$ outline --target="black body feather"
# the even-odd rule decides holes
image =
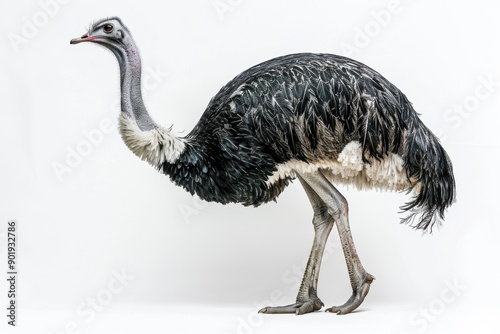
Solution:
[[[290,178],[282,179],[268,186],[266,182],[280,164],[293,159],[311,163],[321,159],[336,159],[347,143],[355,140],[361,142],[364,162],[383,159],[391,151],[403,158],[408,177],[421,185],[421,193],[401,209],[411,210],[411,215],[402,221],[411,223],[417,213],[422,212],[419,222],[412,224],[417,228],[427,229],[442,217],[444,210],[454,200],[455,188],[451,162],[435,136],[423,125],[404,94],[376,71],[349,58],[326,54],[295,54],[269,60],[245,71],[224,86],[210,102],[196,127],[186,137],[186,149],[175,164],[165,163],[159,168],[171,177],[172,181],[205,200],[223,203],[235,202],[256,206],[275,199],[289,183]]]

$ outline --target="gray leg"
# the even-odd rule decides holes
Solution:
[[[320,309],[324,305],[317,295],[317,285],[320,268],[321,260],[328,236],[333,226],[334,221],[328,212],[328,207],[309,185],[299,175],[299,179],[307,194],[314,211],[313,223],[315,231],[315,235],[313,245],[300,288],[297,296],[296,303],[284,306],[272,307],[265,307],[258,312],[263,313],[274,314],[283,313],[294,313],[298,315],[315,311]]]
[[[325,204],[328,206],[328,213],[335,220],[340,238],[346,261],[353,293],[347,302],[340,306],[327,309],[327,311],[339,314],[344,314],[349,313],[356,309],[363,301],[369,290],[370,284],[375,278],[366,272],[363,267],[356,251],[349,226],[348,215],[348,205],[346,200],[340,193],[326,178],[320,171],[312,173],[300,174],[302,178]]]

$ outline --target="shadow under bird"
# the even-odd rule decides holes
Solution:
[[[175,184],[207,201],[258,206],[277,198],[293,178],[298,178],[306,193],[314,212],[312,221],[315,233],[312,249],[295,303],[284,306],[269,306],[258,311],[262,313],[289,313],[302,314],[319,310],[324,305],[317,295],[317,285],[321,261],[328,236],[335,224],[339,234],[353,292],[346,303],[326,309],[337,314],[347,314],[360,306],[368,292],[374,277],[365,270],[356,251],[349,225],[347,201],[333,184],[349,184],[361,189],[371,188],[396,191],[406,190],[414,195],[401,209],[407,213],[402,222],[427,232],[442,221],[445,211],[455,200],[455,184],[451,161],[438,140],[422,122],[404,94],[376,71],[357,61],[337,55],[304,53],[289,55],[269,60],[244,71],[227,84],[213,97],[194,129],[184,137],[175,136],[170,129],[157,125],[146,111],[141,92],[141,61],[138,49],[129,30],[117,16],[95,22],[84,36],[71,40],[71,44],[90,42],[102,45],[113,52],[119,62],[121,91],[121,113],[119,119],[119,129],[124,142],[133,153],[170,177]]]

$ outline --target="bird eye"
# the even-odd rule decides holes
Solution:
[[[105,24],[103,28],[104,32],[108,33],[112,32],[113,28],[113,25],[109,24]]]

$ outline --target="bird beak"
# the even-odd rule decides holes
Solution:
[[[70,44],[77,44],[83,42],[89,42],[94,40],[98,36],[89,36],[88,34],[84,34],[83,36],[76,38],[75,38],[70,41]]]

